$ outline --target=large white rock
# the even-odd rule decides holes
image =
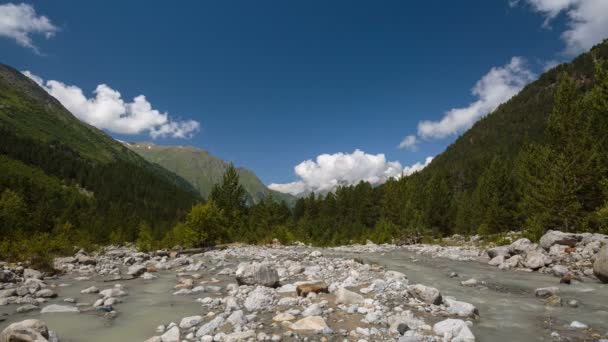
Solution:
[[[505,256],[503,255],[499,255],[497,256],[496,256],[489,261],[488,264],[492,266],[498,266],[505,262]]]
[[[274,301],[274,292],[272,289],[265,287],[257,287],[256,289],[250,292],[244,302],[244,305],[247,310],[251,312],[258,311],[264,309],[270,308]]]
[[[407,288],[408,293],[412,296],[418,299],[423,301],[428,304],[433,304],[438,305],[442,303],[442,297],[440,292],[435,288],[427,286],[420,284],[410,285]]]
[[[517,254],[524,254],[528,252],[536,249],[537,245],[532,243],[529,239],[525,238],[522,238],[517,240],[510,245],[509,246],[509,250],[510,254],[514,255]]]
[[[533,250],[526,253],[526,256],[524,261],[524,265],[528,268],[535,270],[545,266],[546,265],[550,264],[552,260],[549,257],[539,251]]]
[[[593,265],[593,273],[598,279],[604,283],[608,283],[608,245],[606,245],[602,248],[601,248],[597,255]]]
[[[168,330],[160,337],[162,342],[179,342],[180,340],[180,331],[178,327],[174,326]]]
[[[433,327],[433,331],[438,335],[444,337],[444,340],[450,341],[467,342],[475,342],[475,337],[467,325],[465,321],[458,319],[447,319],[436,323]]]
[[[480,314],[478,310],[475,306],[471,304],[466,302],[458,301],[450,297],[444,297],[443,302],[446,306],[447,310],[450,314],[457,315],[461,317],[474,317]]]
[[[546,250],[549,250],[551,246],[556,245],[565,245],[570,247],[574,247],[577,242],[581,241],[582,237],[578,234],[566,233],[558,231],[549,230],[542,236],[539,242],[540,246]]]
[[[300,331],[310,331],[318,333],[330,333],[331,329],[327,325],[325,321],[322,317],[318,316],[310,316],[301,319],[295,322],[289,326],[291,330]]]
[[[0,342],[17,342],[21,341],[32,342],[47,342],[47,338],[49,337],[49,332],[45,322],[34,319],[29,319],[11,324],[0,333]]]
[[[236,279],[239,285],[258,285],[270,287],[276,287],[279,283],[279,277],[278,273],[270,264],[264,263],[240,263],[236,272]]]
[[[197,315],[195,316],[184,317],[181,321],[179,325],[180,329],[189,329],[192,327],[196,326],[202,322],[204,317]]]
[[[336,296],[335,301],[336,304],[347,304],[345,305],[359,304],[363,302],[364,298],[363,296],[357,293],[348,290],[344,288],[340,288],[333,294]]]
[[[128,268],[128,270],[127,274],[132,276],[137,277],[143,274],[147,271],[147,268],[145,266],[141,265],[133,265]]]

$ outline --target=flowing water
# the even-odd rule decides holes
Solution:
[[[405,273],[412,283],[419,283],[438,288],[444,296],[452,296],[459,300],[472,303],[480,309],[480,317],[475,322],[473,329],[478,341],[554,341],[550,336],[552,331],[557,331],[563,336],[575,335],[565,327],[573,320],[581,321],[603,334],[608,333],[608,286],[592,281],[570,285],[559,284],[559,279],[549,275],[511,271],[503,271],[480,262],[472,261],[457,261],[420,255],[400,249],[387,253],[368,253],[364,254],[332,253],[347,257],[357,256],[367,262],[381,264],[388,269]],[[130,295],[122,298],[124,302],[115,306],[120,315],[114,320],[106,320],[97,312],[41,314],[37,312],[14,314],[17,305],[0,307],[0,318],[3,313],[11,313],[4,322],[0,322],[0,330],[12,322],[30,318],[40,318],[47,322],[51,329],[57,331],[62,341],[116,341],[142,341],[153,335],[157,325],[173,321],[178,322],[182,317],[194,315],[205,315],[206,311],[193,299],[213,295],[206,293],[189,296],[172,296],[173,287],[176,283],[174,271],[158,272],[159,278],[149,281],[138,279],[122,282]],[[94,285],[101,289],[110,287],[114,284],[98,281],[77,281],[68,275],[50,283],[70,285],[55,288],[60,296],[49,303],[73,305],[62,301],[69,296],[80,302],[93,302],[98,296],[80,294],[80,290]],[[564,307],[553,307],[545,305],[542,300],[534,297],[534,290],[539,287],[558,286],[564,302]],[[234,277],[217,277],[217,270],[204,270],[199,271],[204,279],[219,278],[221,286],[234,281]],[[486,282],[486,287],[463,287],[459,282],[471,278]],[[571,298],[579,301],[579,308],[570,308],[565,304]],[[458,273],[459,278],[449,278],[451,271]]]
[[[551,275],[514,271],[506,271],[477,261],[456,261],[416,254],[405,250],[396,250],[382,255],[367,254],[362,259],[383,265],[388,269],[405,273],[412,283],[419,283],[438,288],[444,296],[452,296],[459,300],[472,303],[479,309],[480,315],[472,329],[478,341],[554,341],[550,337],[551,331],[557,331],[563,336],[574,335],[567,327],[574,319],[583,322],[602,334],[608,333],[608,285],[592,281],[570,285],[560,284],[559,279]],[[560,290],[559,295],[565,304],[561,307],[548,306],[539,298],[534,297],[535,288],[557,286]],[[465,287],[459,283],[470,278],[485,282],[487,287]],[[569,308],[566,302],[571,299],[579,300],[578,308]],[[459,278],[449,278],[450,272],[457,272]]]

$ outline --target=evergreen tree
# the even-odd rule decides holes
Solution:
[[[246,200],[246,193],[239,181],[239,176],[237,171],[233,164],[231,163],[224,174],[221,183],[214,185],[209,198],[221,209],[230,214],[243,210],[245,208]]]

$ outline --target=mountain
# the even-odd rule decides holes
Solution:
[[[49,231],[59,224],[67,222],[86,231],[97,240],[106,239],[111,233],[133,239],[138,224],[144,219],[157,230],[165,230],[185,214],[200,197],[195,189],[184,179],[146,160],[103,132],[80,121],[44,90],[20,72],[8,66],[0,64],[0,164],[0,194],[21,200],[29,212],[25,225],[28,231]]]
[[[203,198],[207,198],[211,192],[213,185],[220,182],[225,171],[229,164],[223,160],[202,149],[191,146],[166,146],[158,145],[148,142],[128,143],[123,144],[150,162],[155,163],[187,180],[200,194]],[[284,201],[290,204],[296,200],[290,195],[277,192],[268,189],[252,171],[245,168],[239,167],[237,169],[241,183],[250,197],[250,202],[257,203],[271,193],[274,199],[278,201]]]

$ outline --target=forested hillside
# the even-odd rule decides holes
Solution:
[[[66,110],[59,102],[23,74],[5,65],[0,65],[0,239],[10,245],[39,233],[49,233],[68,227],[72,230],[71,235],[93,242],[108,242],[111,236],[116,242],[134,239],[139,223],[146,222],[159,232],[166,230],[191,208],[199,197],[197,192],[183,179],[142,158],[102,132],[83,123]],[[4,244],[4,251],[11,246]]]
[[[219,183],[230,164],[202,149],[191,146],[166,146],[158,145],[148,142],[139,142],[137,143],[123,143],[128,147],[149,161],[155,163],[187,180],[200,194],[204,199],[208,198],[214,185]],[[254,172],[245,168],[237,168],[240,181],[246,191],[249,205],[258,203],[272,192],[273,198],[278,201],[285,201],[290,204],[295,203],[295,198],[288,194],[283,194],[269,190],[261,181]]]

